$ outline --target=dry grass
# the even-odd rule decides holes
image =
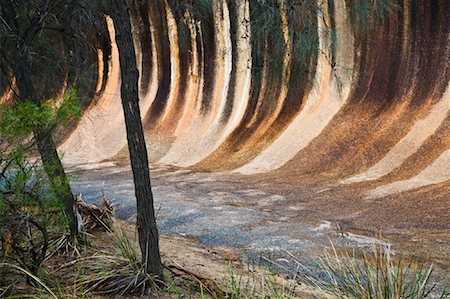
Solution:
[[[0,270],[11,274],[9,285],[0,285],[0,298],[7,295],[11,298],[142,298],[206,298],[243,299],[258,298],[342,298],[395,299],[406,298],[419,299],[436,297],[435,285],[431,281],[433,267],[420,265],[409,260],[393,260],[389,252],[380,247],[374,247],[371,253],[351,251],[339,252],[335,248],[318,260],[320,275],[313,275],[311,269],[303,269],[303,272],[293,273],[292,280],[257,267],[244,266],[238,261],[226,261],[225,254],[220,257],[211,255],[208,250],[196,251],[197,257],[185,255],[200,249],[190,244],[170,240],[173,252],[177,254],[178,261],[165,256],[165,283],[155,284],[154,277],[145,273],[137,249],[137,244],[130,232],[131,226],[124,225],[110,233],[100,231],[89,237],[90,243],[77,255],[61,252],[57,242],[38,275],[34,275],[12,264],[0,264]],[[180,261],[191,259],[197,264],[201,261],[207,268],[198,268],[189,263],[181,265]],[[440,298],[448,298],[449,292],[443,291]],[[297,268],[305,267],[291,256],[298,263]],[[26,277],[33,283],[26,285]],[[203,259],[197,259],[200,253]]]
[[[237,261],[226,262],[227,257],[223,256],[212,263],[220,263],[220,273],[214,271],[219,277],[211,277],[210,273],[203,272],[196,268],[189,269],[172,260],[166,260],[165,273],[166,283],[155,284],[154,277],[145,273],[137,249],[137,243],[120,227],[111,233],[101,232],[89,237],[90,242],[83,249],[79,249],[75,255],[73,251],[61,250],[62,246],[59,239],[52,243],[52,249],[42,268],[39,272],[39,276],[34,276],[24,269],[14,266],[14,272],[3,268],[11,266],[4,264],[0,265],[0,271],[5,270],[9,273],[11,282],[8,286],[0,285],[0,294],[8,298],[140,298],[144,296],[150,298],[297,298],[289,290],[286,281],[281,280],[276,275],[261,271],[257,268],[244,270]],[[36,283],[29,285],[25,283],[27,277]],[[182,246],[178,242],[175,246]]]
[[[411,257],[407,259],[394,259],[389,251],[384,249],[381,241],[379,246],[374,245],[370,251],[352,249],[339,252],[333,245],[331,251],[325,253],[323,257],[318,260],[319,275],[314,275],[309,269],[305,270],[310,273],[306,278],[311,284],[327,292],[336,298],[393,299],[408,298],[413,299],[436,298],[449,298],[448,282],[438,290],[437,285],[432,278],[434,266],[417,263]],[[297,261],[298,266],[303,266]]]
[[[82,270],[83,274],[78,280],[77,287],[83,295],[94,293],[104,295],[119,295],[132,294],[142,296],[147,294],[150,287],[154,285],[155,280],[154,277],[146,273],[138,255],[123,231],[119,231],[116,235],[113,235],[114,245],[109,252],[105,251],[96,252],[92,255],[78,259],[75,266]]]

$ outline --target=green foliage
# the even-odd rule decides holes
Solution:
[[[47,186],[42,170],[35,162],[28,161],[22,156],[17,156],[0,153],[1,168],[0,187],[0,216],[4,217],[3,213],[7,213],[9,209],[16,210],[25,207],[32,209],[37,209],[46,210],[54,208],[59,208],[59,202],[55,199],[53,195],[45,190]]]
[[[80,114],[79,103],[76,91],[73,90],[64,94],[59,101],[42,101],[39,106],[28,100],[19,102],[16,106],[0,105],[0,252],[9,259],[18,263],[20,267],[36,276],[45,257],[49,243],[49,236],[54,233],[58,235],[63,234],[67,226],[62,204],[51,190],[66,182],[50,183],[39,160],[35,157],[34,146],[31,136],[37,129],[46,131],[49,135],[59,126],[68,124],[71,119],[78,118]]]
[[[395,1],[389,0],[346,0],[348,6],[350,11],[350,16],[351,22],[354,28],[358,31],[364,33],[366,32],[375,26],[384,23],[389,15],[399,9]]]
[[[36,276],[28,270],[13,264],[7,263],[0,263],[0,267],[4,267],[13,268],[22,272],[35,282],[47,292],[50,296],[50,298],[53,298],[58,299],[58,298],[55,294],[40,278]]]
[[[56,111],[55,116],[53,120],[54,123],[64,125],[62,126],[67,126],[70,120],[75,119],[77,120],[81,118],[80,99],[78,96],[76,89],[72,89],[64,93],[63,100],[61,104]]]
[[[10,143],[20,141],[27,137],[38,128],[44,128],[50,132],[59,125],[67,126],[70,120],[79,119],[81,114],[79,100],[76,89],[72,89],[64,93],[58,105],[54,105],[54,101],[43,101],[38,105],[29,99],[20,102],[14,106],[9,106],[4,104],[0,105],[0,134],[3,140]]]
[[[125,258],[129,263],[130,267],[135,270],[139,270],[135,267],[140,264],[139,263],[139,256],[136,251],[131,242],[124,231],[123,230],[119,230],[119,231],[115,237],[117,247],[119,251],[121,256]]]
[[[295,0],[249,0],[243,1],[227,0],[232,18],[231,32],[232,40],[243,39],[248,39],[251,45],[253,89],[252,94],[258,94],[261,90],[262,79],[266,71],[269,78],[281,78],[287,67],[293,72],[302,74],[302,76],[295,75],[288,78],[289,82],[283,82],[291,87],[302,86],[312,89],[317,82],[314,82],[317,59],[322,54],[334,70],[343,70],[343,72],[335,72],[338,88],[341,89],[341,76],[345,76],[346,66],[336,65],[336,50],[338,45],[335,18],[335,13],[344,13],[343,11],[335,12],[335,7],[337,0],[319,1]],[[222,1],[203,0],[199,1],[173,0],[168,2],[178,23],[179,45],[181,49],[186,50],[190,48],[189,33],[187,29],[185,16],[188,15],[200,25],[203,38],[203,42],[209,43],[215,39],[213,11],[220,8]],[[399,6],[393,1],[387,0],[338,0],[344,2],[351,23],[356,34],[365,35],[376,27],[383,25],[389,15],[395,12]],[[233,15],[240,6],[248,4],[250,17],[246,20],[237,20]],[[243,36],[237,36],[236,26],[245,26],[249,32]],[[285,66],[285,58],[288,53],[290,58],[289,66]],[[285,28],[282,19],[286,14],[287,24]],[[319,39],[323,44],[319,50]],[[289,35],[288,42],[284,35]],[[237,50],[234,46],[233,51]]]
[[[6,207],[6,203],[2,199],[0,196],[0,214],[4,212]]]
[[[28,284],[39,287],[43,287],[49,291],[40,278],[43,273],[41,265],[46,260],[51,238],[65,233],[67,226],[63,206],[49,189],[49,184],[39,163],[25,157],[29,153],[30,147],[22,146],[14,146],[8,147],[1,143],[0,158],[0,255],[3,261],[15,266],[1,268],[2,274],[9,278],[3,282],[0,278],[0,294],[3,287],[10,288],[5,284],[13,284],[19,275],[13,268],[19,270],[25,277]]]
[[[433,266],[427,266],[416,263],[411,259],[407,260],[394,260],[388,251],[384,250],[382,246],[378,247],[374,245],[372,252],[368,253],[363,252],[361,257],[355,249],[348,252],[338,253],[334,248],[333,253],[324,255],[326,256],[319,261],[319,266],[322,271],[324,276],[320,277],[314,277],[310,276],[309,279],[314,285],[326,291],[331,293],[338,298],[366,298],[370,299],[389,298],[407,298],[416,299],[431,298],[438,295],[433,293],[437,285],[432,282]],[[445,285],[440,298],[445,298],[448,290]]]
[[[107,252],[98,252],[91,256],[84,258],[80,258],[78,261],[83,267],[85,274],[79,281],[77,285],[77,289],[82,290],[84,295],[88,295],[94,293],[105,295],[122,295],[131,294],[143,296],[148,293],[149,287],[154,285],[155,277],[145,272],[145,266],[141,263],[138,255],[131,242],[124,231],[119,230],[119,232],[110,236],[115,242],[114,246]]]
[[[100,1],[83,0],[71,1],[50,0],[46,1],[34,0],[9,0],[0,2],[0,43],[1,47],[0,56],[1,75],[0,88],[13,89],[13,75],[16,64],[20,61],[16,44],[26,36],[31,71],[27,74],[33,83],[34,93],[37,98],[52,98],[60,92],[62,86],[76,87],[82,96],[90,93],[97,82],[97,50],[98,40],[104,37],[100,29],[102,18],[98,8]],[[36,26],[38,19],[42,24]]]
[[[51,192],[47,191],[51,189],[39,161],[33,158],[34,149],[31,137],[35,129],[45,129],[50,135],[58,126],[67,125],[71,120],[80,118],[80,110],[79,101],[76,90],[71,90],[63,95],[56,109],[53,101],[43,101],[41,105],[37,105],[30,100],[20,101],[16,106],[0,105],[0,198],[0,213],[3,213],[8,206],[13,210],[25,206],[32,208],[37,208],[44,211],[48,209],[59,208],[60,204]],[[53,187],[58,188],[58,182]],[[66,182],[59,182],[61,185]]]

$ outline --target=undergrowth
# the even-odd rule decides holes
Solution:
[[[348,249],[339,251],[332,245],[330,251],[324,253],[317,261],[319,275],[307,269],[305,277],[309,283],[337,298],[397,299],[404,298],[416,299],[433,298],[449,298],[450,295],[448,285],[450,278],[438,290],[438,284],[434,282],[432,275],[434,271],[434,265],[422,264],[414,261],[413,257],[405,258],[394,258],[389,250],[385,249],[380,241],[379,246],[375,245],[369,250]],[[300,262],[296,260],[297,268],[306,268]]]
[[[0,261],[0,277],[8,276],[8,284],[0,279],[0,298],[115,298],[122,296],[126,298],[219,298],[227,299],[252,298],[344,298],[392,299],[409,298],[413,299],[432,298],[449,298],[448,289],[438,290],[432,278],[434,267],[421,264],[409,259],[394,259],[389,251],[377,246],[368,251],[350,250],[338,250],[333,247],[320,258],[316,260],[318,268],[308,268],[301,264],[292,254],[290,260],[295,263],[296,272],[279,275],[272,271],[259,268],[237,269],[231,261],[224,265],[223,277],[207,277],[202,273],[195,273],[178,265],[170,264],[165,265],[166,282],[156,281],[153,276],[146,274],[136,249],[137,244],[120,228],[110,233],[103,232],[88,236],[92,240],[84,246],[77,255],[58,250],[57,242],[53,242],[46,259],[42,265],[42,269],[35,274],[20,266],[12,260]]]

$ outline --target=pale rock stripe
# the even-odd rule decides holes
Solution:
[[[434,106],[426,117],[416,122],[407,135],[403,138],[377,163],[365,172],[352,177],[343,181],[343,183],[347,184],[371,180],[375,180],[388,174],[400,166],[406,159],[414,154],[429,137],[433,135],[446,118],[450,112],[450,84],[449,84],[444,95],[438,103],[434,105]]]
[[[287,128],[266,150],[261,153],[253,160],[247,164],[234,171],[245,174],[261,173],[270,171],[279,168],[293,158],[300,150],[304,148],[316,137],[320,134],[329,122],[342,106],[349,95],[353,73],[354,54],[353,51],[354,39],[350,24],[347,18],[345,3],[344,0],[334,1],[335,5],[336,31],[337,39],[340,43],[336,46],[336,70],[333,77],[331,68],[324,54],[327,42],[322,16],[318,15],[319,49],[316,76],[313,82],[319,82],[307,97],[305,105],[300,113]]]
[[[96,103],[84,115],[77,127],[67,140],[60,145],[58,149],[59,153],[63,156],[63,163],[68,164],[89,163],[98,162],[111,157],[118,153],[126,144],[126,138],[124,118],[121,102],[120,93],[120,79],[119,58],[117,46],[115,42],[115,33],[112,19],[107,18],[108,29],[111,40],[111,58],[109,62],[109,72],[107,82],[104,91]],[[156,73],[158,68],[154,67],[152,74],[152,84],[146,97],[142,98],[140,102],[141,111],[143,112],[148,110],[156,94],[158,83]],[[153,55],[153,63],[156,67],[157,58],[156,55]],[[155,45],[152,43],[153,53],[155,53]],[[70,155],[65,156],[64,152],[70,152]]]
[[[281,87],[278,99],[274,101],[276,105],[274,111],[270,114],[270,118],[266,118],[265,120],[258,129],[259,134],[265,134],[267,130],[275,121],[278,117],[281,112],[285,102],[288,92],[289,82],[291,74],[291,44],[292,42],[290,37],[288,20],[285,0],[280,0],[281,10],[281,25],[283,33],[283,37],[285,45],[286,50],[284,54],[283,61],[281,83]],[[263,82],[265,82],[260,92],[260,96],[261,98],[258,102],[255,112],[252,118],[247,125],[248,128],[253,125],[256,121],[264,99],[267,80],[268,69],[266,67],[263,77]],[[272,55],[269,52],[268,55]]]
[[[210,99],[218,104],[213,106],[208,117],[203,120],[203,125],[198,126],[194,125],[181,139],[181,142],[176,142],[165,156],[159,162],[163,164],[174,164],[180,166],[190,166],[208,155],[211,151],[219,146],[221,142],[220,136],[226,135],[224,125],[219,122],[226,107],[227,97],[230,83],[232,67],[232,48],[230,28],[230,21],[227,3],[223,0],[221,10],[217,9],[214,14],[216,27],[219,38],[218,45],[219,52],[218,65],[223,65],[222,69],[218,68],[216,78],[214,95],[218,100]]]
[[[366,195],[366,199],[374,199],[383,197],[394,194],[416,189],[430,185],[442,183],[450,180],[450,172],[449,168],[450,162],[450,148],[443,153],[431,164],[417,175],[409,179],[398,181],[385,185],[381,186],[370,191]]]
[[[178,96],[180,76],[179,48],[178,43],[178,33],[177,24],[175,19],[166,1],[166,19],[168,26],[168,32],[170,48],[170,57],[171,71],[170,88],[169,93],[165,107],[162,115],[160,120],[161,124],[169,114],[174,106],[176,105],[176,100]]]
[[[186,95],[186,103],[181,117],[177,124],[174,134],[177,137],[181,136],[200,108],[201,102],[201,96],[198,96],[203,86],[203,69],[199,66],[197,43],[197,33],[202,31],[197,24],[188,11],[185,14],[186,21],[190,32],[191,42],[191,62],[189,66],[189,78]]]
[[[202,140],[207,140],[210,135],[211,144],[204,146],[205,142],[201,143],[195,156],[193,156],[182,166],[190,166],[199,162],[216,149],[223,143],[231,132],[238,126],[244,115],[248,105],[250,95],[251,79],[251,48],[250,39],[237,38],[237,61],[235,94],[233,100],[233,108],[229,119],[225,125],[219,125],[219,121],[222,116],[222,113],[216,116],[215,127],[213,127],[206,133],[207,137]],[[243,25],[245,20],[250,19],[249,6],[249,1],[243,1],[238,8],[238,13],[239,25],[237,29],[237,36],[240,37],[250,34],[250,23],[247,27]],[[229,63],[231,72],[232,60],[231,37],[228,33],[229,39],[228,48],[230,52]],[[224,93],[224,96],[228,95]]]
[[[227,97],[230,84],[231,75],[232,67],[232,45],[230,27],[231,26],[230,21],[229,12],[226,0],[223,0],[223,5],[222,9],[223,13],[223,27],[222,31],[224,44],[223,53],[224,61],[224,73],[222,93],[221,93],[219,110],[214,119],[212,123],[212,127],[219,126],[220,119],[223,114],[226,107]]]
[[[103,81],[104,64],[103,57],[103,52],[101,49],[97,49],[97,59],[98,63],[97,68],[98,76],[96,88],[95,89],[97,94],[101,89]]]
[[[250,20],[249,4],[248,0],[244,0],[239,7],[238,13],[239,25],[237,29],[237,37],[247,36],[247,39],[241,38],[237,38],[237,62],[238,60],[237,69],[237,74],[235,91],[235,95],[233,103],[233,108],[229,123],[227,125],[227,135],[233,130],[235,129],[242,119],[248,106],[250,94],[252,61],[250,36],[251,30],[250,22],[246,23],[246,21]],[[242,93],[236,92],[242,90]],[[247,26],[243,25],[247,23]]]

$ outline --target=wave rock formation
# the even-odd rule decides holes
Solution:
[[[364,187],[365,198],[377,198],[401,192],[430,188],[448,196],[450,181],[450,5],[449,0],[393,1],[395,9],[363,29],[353,9],[359,0],[329,0],[317,5],[315,11],[304,13],[307,1],[279,0],[274,11],[267,11],[263,1],[252,0],[162,1],[134,1],[130,8],[140,73],[141,110],[152,163],[212,171],[227,171],[265,176],[294,183],[306,180],[333,181],[343,187]],[[107,18],[108,42],[98,49],[98,75],[97,94],[78,125],[60,146],[67,163],[95,162],[126,157],[126,136],[120,97],[120,68],[112,21]]]

